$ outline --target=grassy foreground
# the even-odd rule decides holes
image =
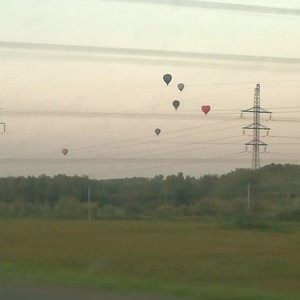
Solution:
[[[79,221],[0,220],[0,278],[28,280],[76,285],[128,292],[146,292],[173,295],[188,299],[226,299],[295,300],[300,298],[300,225],[295,225],[289,232],[247,231],[214,224],[205,224],[194,221],[179,221],[175,222],[159,221],[97,221],[93,222]]]

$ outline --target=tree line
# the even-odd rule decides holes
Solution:
[[[117,217],[145,217],[154,216],[159,217],[178,216],[200,216],[204,215],[219,216],[227,216],[250,213],[283,219],[300,220],[300,166],[291,164],[271,164],[261,168],[255,172],[250,169],[238,169],[222,176],[212,175],[205,175],[197,178],[181,174],[165,176],[159,175],[152,178],[139,177],[103,180],[90,179],[86,176],[68,176],[63,174],[52,177],[46,175],[22,177],[0,177],[0,217],[11,216],[24,216],[28,215],[62,217],[86,217],[87,210],[91,209],[94,218]],[[90,203],[88,203],[88,189],[90,193]],[[250,201],[250,211],[246,210]]]

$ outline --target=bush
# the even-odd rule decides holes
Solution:
[[[154,212],[154,216],[160,218],[170,218],[175,217],[180,215],[180,209],[176,208],[175,206],[169,205],[162,205],[158,207],[157,207]]]
[[[191,213],[194,215],[199,216],[204,216],[202,215],[209,216],[225,216],[229,214],[230,212],[230,205],[229,201],[222,200],[217,198],[207,197],[196,202],[191,209]]]
[[[4,202],[0,202],[0,217],[7,217],[8,215],[9,210],[9,206],[8,204]]]
[[[53,211],[55,217],[60,218],[68,218],[73,219],[78,218],[82,218],[84,214],[84,210],[82,205],[79,201],[79,200],[73,197],[62,197],[55,205]]]
[[[110,205],[106,205],[98,209],[97,216],[97,218],[104,219],[122,219],[126,216],[125,215],[124,209]]]
[[[282,212],[280,212],[278,216],[281,221],[300,221],[300,207],[298,208],[292,209],[288,209]]]
[[[9,216],[14,217],[24,217],[28,216],[29,212],[29,204],[28,202],[24,200],[24,198],[19,197],[18,199],[10,204],[9,205],[8,212]]]

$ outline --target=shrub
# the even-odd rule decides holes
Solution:
[[[207,197],[196,202],[191,209],[191,213],[194,215],[199,216],[207,215],[205,216],[224,216],[230,213],[230,205],[229,201],[222,200],[217,198]]]
[[[55,205],[53,211],[55,217],[60,218],[68,218],[73,219],[83,217],[84,210],[83,207],[79,201],[79,200],[73,197],[63,197],[59,199],[59,200]]]
[[[18,198],[18,199],[10,204],[8,210],[9,216],[16,217],[24,217],[28,216],[29,210],[29,203],[26,201],[21,197]]]
[[[154,212],[154,216],[160,218],[168,218],[175,217],[180,215],[180,209],[176,208],[175,206],[169,205],[160,205],[162,206],[158,206]]]
[[[104,219],[122,219],[125,217],[125,213],[123,208],[117,207],[115,207],[111,205],[104,205],[104,206],[99,208],[97,214],[97,218]]]

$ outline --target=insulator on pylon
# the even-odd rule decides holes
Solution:
[[[243,116],[243,112],[241,112],[240,118],[244,117]]]
[[[269,134],[269,130],[268,130],[266,135],[268,136]]]
[[[245,150],[246,153],[248,148],[248,147],[246,145]]]
[[[264,152],[266,152],[267,146],[264,146]]]
[[[245,135],[245,130],[243,130],[243,135]]]

